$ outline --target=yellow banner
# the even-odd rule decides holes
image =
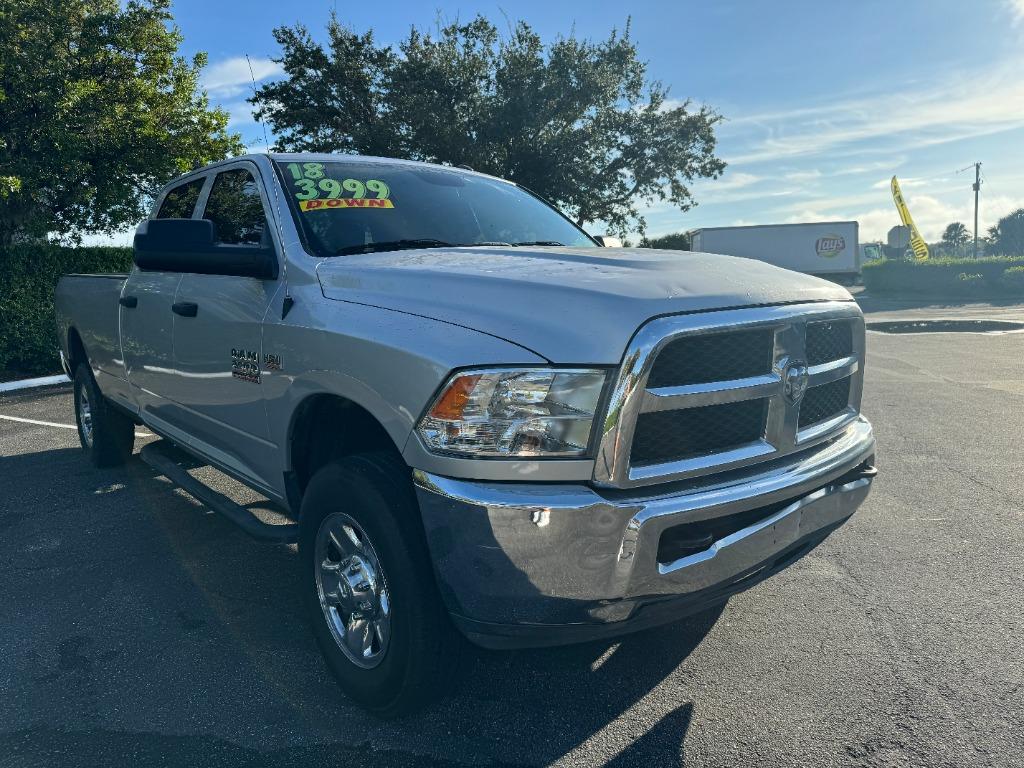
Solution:
[[[894,175],[891,180],[891,189],[894,201],[904,226],[908,227],[911,233],[910,246],[917,260],[925,260],[929,258],[929,253],[927,245],[917,229],[901,192],[896,176]]]
[[[334,209],[393,209],[395,204],[389,199],[339,198],[299,200],[299,209],[305,212],[313,210]]]

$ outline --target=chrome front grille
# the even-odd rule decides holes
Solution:
[[[864,329],[861,312],[854,302],[832,302],[724,311],[655,319],[640,329],[627,351],[609,406],[595,468],[595,483],[622,488],[711,474],[783,456],[829,438],[856,418],[861,402]]]

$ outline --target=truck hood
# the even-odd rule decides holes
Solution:
[[[525,347],[555,363],[618,364],[630,338],[643,323],[655,316],[771,304],[852,299],[845,289],[828,281],[778,268],[755,260],[704,253],[646,249],[505,248],[496,246],[396,251],[337,257],[320,263],[317,270],[324,295],[330,299],[360,303],[423,316],[485,332]]]

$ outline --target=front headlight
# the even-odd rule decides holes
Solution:
[[[594,418],[605,382],[605,372],[597,370],[512,369],[501,370],[466,371],[453,375],[418,425],[418,432],[432,451],[475,457],[583,456],[587,450]]]

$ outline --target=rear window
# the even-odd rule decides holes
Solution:
[[[191,218],[205,179],[199,178],[173,188],[167,193],[155,218],[161,219],[172,218]]]

